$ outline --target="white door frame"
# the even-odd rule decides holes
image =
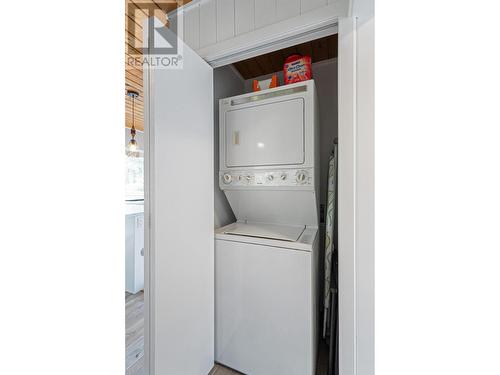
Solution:
[[[154,192],[151,186],[154,186],[153,180],[154,176],[154,168],[153,161],[151,157],[152,146],[154,138],[154,131],[153,120],[149,114],[154,113],[152,99],[150,101],[152,85],[152,72],[148,69],[143,69],[144,133],[144,217],[145,221],[144,226],[144,264],[145,266],[144,279],[144,357],[145,375],[152,375],[154,367],[154,329],[151,314],[154,310],[154,301],[151,297],[154,293],[154,285],[152,278],[154,261],[154,253],[151,249],[152,238],[154,238],[154,231],[151,225],[151,214],[153,210],[150,203],[154,201]]]
[[[338,132],[339,138],[339,185],[338,189],[339,253],[339,359],[341,375],[357,375],[357,342],[356,281],[356,202],[358,193],[356,183],[356,146],[357,142],[356,121],[356,70],[357,66],[356,33],[356,20],[352,18],[341,18],[338,23],[332,23],[328,29],[324,24],[318,26],[318,34],[310,29],[304,34],[289,35],[271,44],[267,43],[258,48],[253,45],[251,53],[254,56],[274,50],[315,39],[320,35],[324,36],[339,33],[338,81],[339,85],[339,113]],[[154,287],[151,276],[154,255],[150,251],[150,245],[155,234],[150,227],[151,213],[154,208],[149,205],[155,194],[151,189],[153,179],[150,149],[154,135],[153,119],[150,118],[151,109],[150,91],[153,84],[151,71],[144,69],[145,132],[145,261],[145,360],[146,374],[152,375],[149,369],[154,368],[152,364],[154,349],[152,338],[150,314],[153,308],[150,296]],[[238,52],[228,52],[226,57],[218,56],[213,66],[220,66],[230,64],[249,57],[247,50]]]
[[[356,340],[357,336],[356,327],[356,237],[355,233],[356,221],[356,135],[356,38],[355,33],[356,29],[355,20],[348,18],[343,18],[339,24],[338,53],[338,114],[339,118],[338,127],[339,151],[338,174],[338,244],[339,330],[339,375],[357,375],[356,364]]]
[[[338,181],[339,267],[339,374],[344,375],[374,375],[374,135],[374,57],[373,14],[365,16],[341,19],[339,23],[338,69],[339,95],[339,176]]]

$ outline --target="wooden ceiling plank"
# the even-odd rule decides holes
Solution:
[[[133,90],[138,92],[139,93],[139,97],[137,100],[141,102],[143,101],[143,96],[142,87],[138,85],[134,84],[129,83],[131,82],[126,82],[128,83],[125,83],[125,89],[128,90]]]
[[[331,58],[337,58],[338,56],[338,34],[334,34],[336,35],[333,35],[331,39],[332,39],[333,49],[333,57]]]
[[[139,113],[142,113],[144,105],[143,106],[143,102],[139,102],[137,101],[134,103],[135,109],[139,109]],[[126,107],[131,109],[132,107],[132,103],[131,99],[127,96],[126,95],[125,101]]]
[[[135,117],[135,122],[142,122],[144,121],[144,117],[142,115],[138,115],[136,112]],[[132,116],[131,112],[126,112],[127,123],[131,123],[132,121]]]
[[[263,56],[258,56],[254,59],[254,63],[249,66],[253,73],[253,76],[256,77],[261,76],[267,74],[266,71],[267,73],[265,62]]]
[[[243,72],[244,70],[245,74],[242,74],[246,80],[247,79],[251,77],[252,77],[252,72],[251,67],[247,60],[245,60],[240,62],[243,67]]]
[[[251,75],[248,69],[245,61],[240,61],[233,64],[234,66],[242,76],[245,80],[246,79],[250,78]]]
[[[247,61],[245,62],[246,68],[249,74],[249,78],[255,78],[257,75],[254,74],[254,67],[255,63],[252,59],[251,61]]]
[[[299,51],[302,55],[306,55],[311,57],[312,60],[313,54],[313,46],[311,42],[308,42],[303,44],[299,46]]]
[[[130,33],[135,34],[135,32],[134,31],[138,29],[142,32],[143,27],[142,26],[135,18],[130,16],[127,13],[126,18],[126,30],[132,32]],[[133,28],[133,29],[131,28],[132,26]]]
[[[135,129],[138,131],[144,132],[144,123],[135,123]],[[125,128],[130,129],[131,127],[131,123],[126,122],[128,123],[125,124]]]
[[[134,105],[136,107],[133,109],[137,111],[137,113],[143,114],[143,108],[144,106],[142,102],[138,102],[136,101]],[[130,99],[127,98],[126,101],[126,108],[132,110],[132,104],[130,100]]]
[[[130,49],[131,52],[136,54],[141,55],[141,51],[137,49],[132,45],[128,44],[126,40],[125,45],[125,47]]]
[[[126,82],[125,83],[125,88],[128,90],[134,90],[139,92],[139,97],[142,98],[142,86],[140,86],[132,82],[128,81]]]
[[[136,4],[142,4],[140,3],[147,4],[154,4],[154,2],[150,1],[140,1],[128,0],[127,2],[131,4],[131,7],[135,9],[136,13],[137,11],[141,12],[143,17],[147,17],[149,16],[146,10]],[[127,6],[127,12],[129,8]]]
[[[127,30],[126,33],[126,41],[130,44],[134,46],[138,46],[142,47],[143,41],[142,43],[142,38],[138,38],[138,36],[133,34]]]
[[[135,84],[134,84],[129,81],[130,82],[126,82],[126,88],[127,90],[131,90],[138,91],[139,95],[139,101],[142,101],[143,95],[142,85],[141,87]]]
[[[282,71],[284,62],[281,51],[274,51],[269,54],[270,61],[271,61],[273,66],[272,68],[274,72]]]
[[[134,103],[135,109],[139,109],[139,113],[143,113],[143,106],[144,108],[143,102],[141,102],[135,101],[135,105]],[[126,107],[132,109],[132,100],[127,95],[125,100],[126,102]]]
[[[126,73],[126,82],[130,83],[132,85],[137,87],[137,88],[142,90],[143,84],[142,79],[140,79],[134,76],[129,73]]]
[[[313,49],[312,47],[313,53],[313,62],[321,61],[324,60],[328,59],[328,48],[327,41],[323,39],[318,39],[320,40],[313,41]]]
[[[328,49],[328,57],[329,59],[338,57],[337,56],[337,41],[336,34],[329,38],[327,39]]]
[[[144,116],[143,117],[143,113],[140,113],[136,111],[135,114],[135,118],[139,120],[143,120]],[[126,114],[129,116],[133,115],[132,114],[131,108],[127,108],[126,110]]]
[[[262,64],[268,73],[265,74],[275,73],[277,70],[274,69],[274,65],[272,61],[271,60],[271,54],[269,53],[264,55],[263,55],[261,59]]]
[[[144,118],[142,114],[140,114],[140,115],[136,113],[135,116],[135,121],[136,123],[140,123],[144,122]],[[126,112],[126,123],[132,124],[132,116],[131,112]]]
[[[144,118],[143,114],[141,113],[135,112],[135,119],[138,120],[142,121]],[[126,115],[130,117],[132,116],[132,112],[131,109],[126,109]]]
[[[134,69],[127,69],[126,72],[126,82],[129,78],[130,80],[130,81],[142,88],[143,84],[143,80],[142,75],[138,75],[132,70]]]
[[[142,81],[143,77],[143,71],[141,67],[133,66],[128,66],[130,67],[126,70],[131,74],[141,79]]]

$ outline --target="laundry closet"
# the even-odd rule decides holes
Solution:
[[[214,70],[214,203],[215,245],[215,361],[245,373],[315,374],[319,347],[326,352],[330,349],[325,341],[338,332],[330,327],[335,313],[324,318],[325,280],[325,212],[328,202],[328,176],[337,141],[337,68],[336,49],[337,37],[333,35],[256,57]],[[312,58],[312,80],[284,85],[283,64],[287,56],[301,53]],[[279,87],[253,91],[256,84],[275,76]],[[335,187],[330,197],[331,220],[335,218]],[[329,290],[336,290],[336,275],[334,270],[332,278]],[[328,293],[327,298],[335,305],[337,300]],[[332,263],[336,265],[335,254],[329,252]],[[324,357],[322,366],[328,366],[328,359]],[[336,242],[336,229],[330,234]]]
[[[337,341],[336,202],[336,172],[338,135],[337,34],[332,34],[213,69],[188,47],[184,48],[183,70],[153,72],[148,83],[152,128],[149,135],[150,157],[146,179],[150,187],[151,236],[149,245],[153,248],[150,276],[156,281],[149,297],[155,301],[150,317],[157,333],[151,339],[156,349],[154,366],[176,373],[186,371],[184,366],[193,366],[193,373],[202,373],[213,361],[247,374],[295,374],[300,375],[335,374]],[[287,57],[295,54],[312,57],[312,79],[284,85],[283,65]],[[255,81],[262,83],[273,76],[277,77],[278,87],[255,90]],[[185,348],[204,354],[197,363],[190,363]],[[174,300],[182,306],[182,311],[169,308]],[[179,326],[178,321],[190,322]]]

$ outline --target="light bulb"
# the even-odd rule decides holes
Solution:
[[[139,157],[140,154],[137,142],[136,140],[132,138],[128,143],[126,152],[127,156],[132,157]]]
[[[137,141],[135,139],[131,139],[128,144],[128,150],[132,152],[138,151],[137,150]]]

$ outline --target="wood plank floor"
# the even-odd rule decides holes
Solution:
[[[126,293],[125,299],[126,307],[126,375],[147,375],[144,371],[144,293],[140,292],[136,294]],[[322,339],[319,348],[318,359],[316,375],[326,375],[328,370],[328,348]],[[209,375],[242,375],[242,373],[230,369],[219,364],[215,364]]]
[[[144,292],[140,292],[135,294],[126,293],[125,301],[126,309],[126,362],[126,375],[144,375],[143,355],[144,355]]]

